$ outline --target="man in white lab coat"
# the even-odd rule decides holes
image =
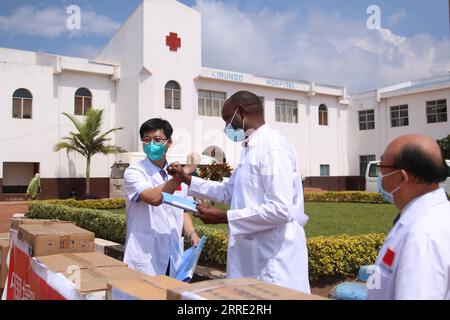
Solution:
[[[182,196],[186,196],[187,186],[181,184],[182,180],[180,176],[175,175],[173,179],[168,179],[166,153],[172,143],[171,137],[173,130],[169,122],[161,119],[150,119],[140,127],[140,135],[146,155],[145,159],[126,169],[124,176],[124,187],[126,195],[126,217],[127,231],[124,258],[124,262],[131,268],[150,275],[167,275],[174,276],[179,265],[183,249],[182,229],[193,245],[197,245],[200,240],[196,233],[190,216],[181,209],[162,204],[162,192],[172,193]]]
[[[189,185],[189,194],[199,198],[230,204],[230,210],[226,212],[217,208],[205,205],[198,205],[199,217],[206,224],[228,223],[228,234],[227,277],[232,278],[252,277],[271,283],[309,293],[308,262],[305,232],[303,228],[308,219],[304,212],[304,201],[300,169],[296,153],[287,139],[265,124],[261,100],[253,93],[242,91],[235,94],[225,102],[222,112],[222,117],[226,124],[225,132],[230,139],[244,145],[240,162],[228,181],[220,183],[189,176],[178,165],[171,165],[169,172],[173,171],[183,176],[183,181]]]
[[[368,298],[381,300],[432,299],[450,299],[450,205],[445,192],[438,184],[447,178],[448,168],[444,161],[439,147],[433,139],[419,135],[406,135],[395,139],[386,149],[380,161],[379,191],[387,201],[394,203],[400,212],[379,253],[376,263],[375,273],[370,277],[367,284],[369,288]]]

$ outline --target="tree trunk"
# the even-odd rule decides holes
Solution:
[[[86,192],[85,197],[88,198],[90,197],[90,165],[91,159],[89,158],[87,158],[86,171]]]

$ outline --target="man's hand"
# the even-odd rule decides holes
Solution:
[[[200,242],[201,239],[199,238],[198,234],[194,231],[191,235],[189,241],[190,239],[191,246],[197,247]]]
[[[215,224],[228,223],[226,210],[224,211],[215,207],[207,205],[201,204],[200,203],[197,207],[198,213],[196,217],[200,218],[203,223],[208,224]]]
[[[191,181],[191,177],[189,173],[186,172],[179,162],[176,162],[169,165],[167,170],[170,175],[175,179],[181,183],[186,183],[184,184],[190,185]]]

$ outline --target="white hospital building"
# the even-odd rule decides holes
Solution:
[[[80,193],[84,187],[85,161],[80,155],[53,151],[53,146],[75,128],[62,112],[78,115],[81,119],[89,108],[105,108],[104,131],[114,127],[125,128],[111,136],[111,142],[131,152],[143,152],[138,132],[141,124],[150,118],[161,117],[170,121],[175,130],[171,155],[173,159],[185,159],[190,152],[210,155],[220,161],[223,157],[233,167],[238,163],[241,146],[228,141],[222,130],[225,125],[219,114],[224,100],[239,90],[252,91],[263,99],[266,122],[286,136],[297,150],[306,187],[316,187],[331,190],[356,190],[364,187],[361,175],[368,161],[378,159],[386,145],[397,136],[408,133],[421,133],[440,139],[450,134],[447,104],[450,99],[450,74],[429,79],[408,82],[349,97],[346,88],[306,81],[271,78],[234,71],[221,70],[202,67],[201,16],[199,12],[174,0],[143,0],[141,4],[93,60],[0,48],[0,200],[18,199],[25,192],[28,182],[35,173],[41,173],[42,198],[69,197],[72,191]],[[96,155],[93,160],[91,171],[93,193],[100,197],[109,197],[111,168],[118,157]]]

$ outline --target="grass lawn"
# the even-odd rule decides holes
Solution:
[[[306,202],[305,209],[310,219],[305,228],[308,237],[321,236],[328,236],[344,234],[353,235],[371,233],[387,233],[392,226],[393,221],[398,211],[393,205],[387,204],[346,203],[332,203]],[[210,227],[218,228],[223,230],[227,230],[227,225],[215,225]],[[117,214],[124,214],[124,209],[119,209],[115,210],[108,210]],[[198,218],[193,217],[194,224],[199,225],[204,225]],[[219,207],[225,208],[223,205]]]

